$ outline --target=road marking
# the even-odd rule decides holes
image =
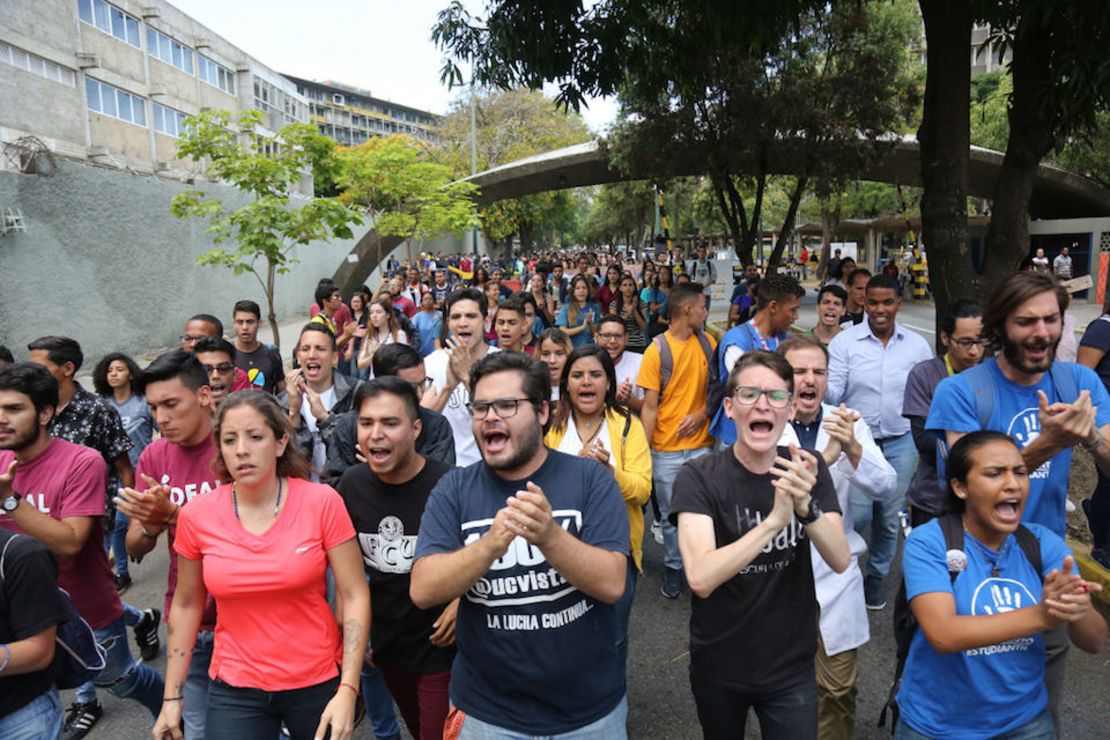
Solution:
[[[935,330],[932,328],[927,328],[907,323],[903,323],[899,322],[903,326],[913,329],[919,332],[927,333],[931,335],[935,335]]]

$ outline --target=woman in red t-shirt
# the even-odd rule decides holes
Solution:
[[[175,545],[179,558],[178,580],[169,618],[166,695],[153,734],[156,739],[181,737],[182,693],[206,595],[211,592],[218,608],[205,731],[208,739],[278,737],[283,721],[294,739],[322,737],[329,727],[334,740],[351,737],[370,616],[370,601],[355,533],[341,497],[330,487],[308,482],[309,463],[290,441],[287,416],[270,395],[249,389],[227,397],[216,416],[214,438],[220,452],[213,464],[219,479],[234,481],[194,500],[181,510]],[[326,598],[326,570],[330,565],[335,577],[343,636]]]

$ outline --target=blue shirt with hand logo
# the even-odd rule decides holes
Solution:
[[[1041,632],[998,644],[946,654],[936,653],[919,628],[912,640],[897,700],[902,718],[913,730],[933,738],[991,738],[1004,735],[1032,721],[1047,708],[1047,692],[1044,681],[1045,651]],[[931,592],[952,593],[958,615],[988,616],[1036,605],[1042,598],[1042,576],[1060,567],[1069,550],[1062,539],[1042,525],[1025,523],[1040,543],[1044,574],[1037,574],[1012,533],[996,553],[964,532],[967,567],[952,583],[947,564],[945,539],[938,519],[915,528],[905,543],[903,565],[907,599]]]

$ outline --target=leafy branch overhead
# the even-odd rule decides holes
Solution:
[[[309,124],[289,124],[273,135],[262,130],[263,114],[252,109],[234,118],[228,111],[210,111],[186,118],[185,131],[178,143],[178,156],[202,164],[207,178],[236,189],[251,200],[238,207],[228,207],[229,198],[220,198],[194,186],[172,198],[170,212],[181,219],[195,218],[207,221],[209,235],[218,246],[197,258],[197,264],[228,268],[236,275],[253,274],[262,288],[267,301],[272,332],[276,342],[278,334],[274,304],[275,275],[287,273],[296,260],[295,247],[335,238],[350,239],[354,236],[351,226],[361,224],[361,215],[336,198],[304,198],[294,194],[297,184],[308,183],[313,175],[332,177],[338,165],[334,142]]]

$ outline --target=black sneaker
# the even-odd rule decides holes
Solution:
[[[132,584],[132,580],[128,573],[123,573],[115,576],[115,585],[118,593],[121,594],[125,592]]]
[[[866,609],[875,611],[882,610],[887,604],[883,586],[883,580],[880,576],[865,576],[864,585]]]
[[[683,591],[683,570],[666,567],[664,570],[663,582],[660,591],[665,598],[672,599],[677,599]]]
[[[61,737],[65,740],[78,740],[86,736],[96,724],[103,714],[103,709],[97,700],[89,703],[73,703],[67,711]]]
[[[161,613],[159,609],[151,608],[143,611],[143,616],[134,628],[135,638],[140,650],[140,654],[143,661],[152,661],[158,654],[161,646],[158,631],[161,620]]]

